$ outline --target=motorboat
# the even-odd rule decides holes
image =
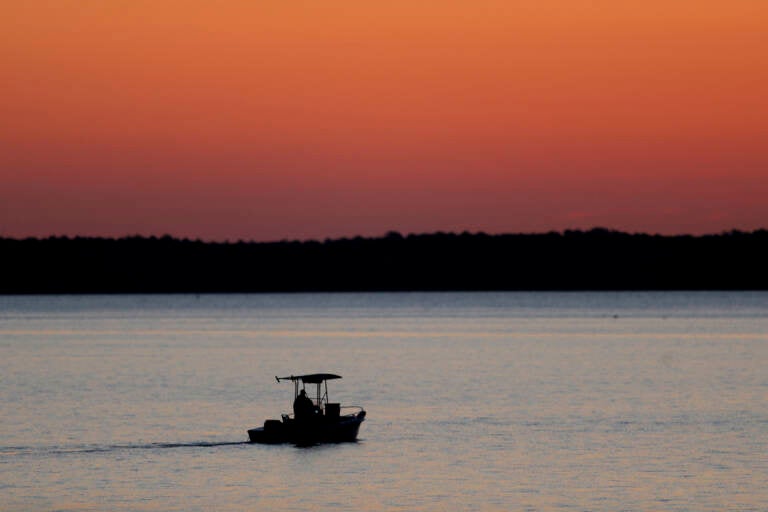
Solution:
[[[290,381],[294,384],[294,412],[281,414],[281,419],[267,419],[262,427],[258,427],[248,430],[248,435],[251,442],[268,444],[291,443],[302,445],[356,441],[359,429],[366,416],[366,412],[361,406],[348,406],[342,407],[340,403],[330,402],[327,381],[343,378],[339,375],[327,373],[315,373],[302,375],[291,375],[287,377],[275,377],[277,382]],[[307,386],[315,394],[307,393]],[[311,385],[315,385],[314,391]]]

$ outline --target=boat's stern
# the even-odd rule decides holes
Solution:
[[[286,426],[279,420],[266,420],[263,427],[257,427],[247,431],[250,442],[270,444],[282,443],[287,441],[287,435]]]

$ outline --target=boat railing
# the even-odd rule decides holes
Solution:
[[[347,415],[347,416],[351,415],[355,415],[359,413],[364,411],[364,407],[355,405],[351,405],[349,406],[341,406],[339,407],[342,416]],[[295,419],[295,413],[284,413],[281,415],[283,422]],[[344,414],[344,410],[347,410],[346,414]]]
[[[351,409],[354,410],[347,413],[349,414],[356,414],[363,411],[364,409],[362,406],[352,405],[348,406],[341,406],[340,408],[343,412],[346,408],[347,410]]]

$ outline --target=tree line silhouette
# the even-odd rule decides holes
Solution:
[[[62,293],[190,293],[237,292],[499,290],[768,290],[768,230],[701,236],[668,236],[626,233],[599,228],[587,231],[571,231],[536,234],[433,233],[404,236],[394,231],[377,238],[356,237],[315,241],[250,242],[221,243],[176,239],[169,236],[113,238],[60,237],[17,239],[0,237],[0,260],[4,275],[0,283],[0,294]]]

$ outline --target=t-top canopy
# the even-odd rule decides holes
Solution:
[[[288,377],[275,377],[278,382],[282,380],[301,381],[305,383],[312,384],[319,384],[327,380],[339,379],[343,377],[335,374],[323,373],[317,373],[315,374],[309,374],[296,376],[292,375]]]

